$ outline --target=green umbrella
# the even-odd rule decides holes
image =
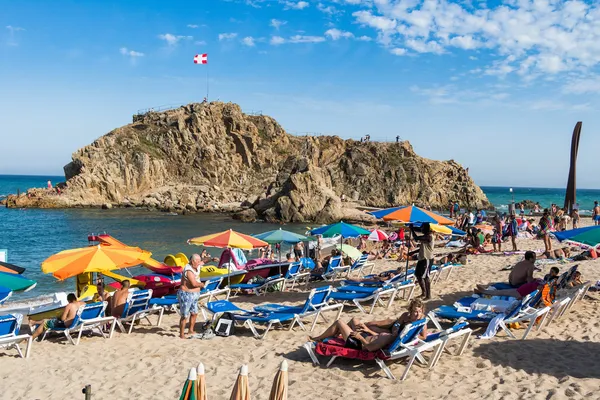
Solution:
[[[280,229],[270,231],[258,234],[252,236],[256,238],[264,241],[270,244],[276,244],[281,243],[294,244],[300,242],[314,240],[305,236],[292,232],[284,230]]]
[[[336,235],[340,235],[344,238],[353,237],[351,238],[357,237],[363,235],[369,235],[370,231],[358,226],[346,223],[342,221],[342,222],[337,223],[313,229],[311,232],[312,235],[321,235],[324,237],[331,237]]]
[[[582,245],[586,246],[597,247],[600,243],[600,226],[590,226],[586,227],[558,232],[554,232],[554,236],[561,242],[565,241],[570,243]]]
[[[27,291],[32,289],[37,285],[36,281],[30,280],[20,275],[0,272],[0,285],[9,289],[13,291]]]
[[[336,245],[336,249],[340,250],[353,260],[360,258],[362,254],[359,250],[354,247],[350,245],[344,244],[340,245]]]
[[[196,384],[197,378],[197,373],[195,368],[191,368],[189,373],[188,378],[185,383],[179,400],[198,400],[198,385]]]

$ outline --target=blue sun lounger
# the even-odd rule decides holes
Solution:
[[[338,310],[336,320],[339,318],[343,309],[343,304],[330,304],[331,296],[334,290],[331,286],[316,288],[311,290],[303,306],[290,306],[278,304],[266,304],[254,307],[254,312],[273,313],[296,314],[300,320],[314,315],[314,319],[310,331],[313,331],[320,315],[327,323],[324,313],[328,311]],[[293,328],[294,322],[290,328]]]
[[[80,341],[82,333],[85,331],[92,331],[96,330],[104,338],[110,339],[112,337],[116,323],[116,318],[112,317],[106,317],[104,313],[107,306],[107,302],[97,302],[87,304],[79,308],[75,317],[70,326],[62,328],[58,327],[50,329],[47,329],[42,337],[42,342],[48,334],[55,333],[63,333],[68,340],[74,345],[78,345]],[[108,337],[102,329],[105,324],[110,324],[110,329]],[[77,340],[74,340],[71,334],[78,332]]]
[[[28,358],[31,350],[32,342],[32,337],[28,334],[19,335],[19,332],[23,317],[21,314],[10,315],[0,316],[0,348],[8,349],[15,348],[22,359],[23,358]],[[19,343],[24,341],[28,342],[24,355],[19,345]]]
[[[234,322],[240,325],[245,326],[250,329],[255,337],[262,340],[268,333],[272,326],[276,324],[283,327],[282,323],[287,322],[291,322],[290,331],[296,323],[304,330],[306,330],[298,315],[293,313],[268,313],[245,310],[238,307],[234,304],[226,300],[217,300],[206,304],[203,307],[213,314],[213,322],[221,314],[227,312],[233,314]],[[256,325],[258,324],[267,326],[262,335],[257,332]]]
[[[290,288],[293,289],[296,284],[303,281],[307,284],[310,276],[310,272],[302,272],[302,262],[294,262],[290,264],[290,265],[284,277],[286,286],[291,284]]]
[[[240,292],[242,289],[256,295],[265,294],[267,290],[277,284],[285,282],[285,278],[281,275],[277,275],[271,276],[265,279],[265,281],[260,283],[248,283],[232,284],[228,287],[233,291]]]
[[[165,308],[159,307],[153,308],[149,305],[152,295],[152,289],[134,291],[129,293],[122,315],[117,320],[117,324],[122,332],[130,334],[137,321],[145,318],[151,326],[152,324],[148,316],[154,314],[158,314],[158,318],[156,326],[160,326]],[[130,325],[128,330],[126,330],[124,324],[128,323]]]

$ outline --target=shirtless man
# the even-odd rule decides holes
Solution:
[[[592,216],[594,223],[594,225],[600,225],[600,207],[597,200],[594,203],[593,213],[592,211]]]
[[[32,335],[33,341],[48,329],[58,328],[62,328],[70,326],[74,319],[80,307],[85,305],[83,301],[78,301],[76,296],[74,293],[70,293],[67,297],[69,304],[65,308],[61,316],[62,317],[38,321],[29,320],[29,325],[31,328],[37,325],[37,328],[33,331]]]
[[[534,280],[533,273],[535,269],[536,253],[532,251],[527,251],[525,254],[525,259],[517,263],[512,269],[509,275],[509,284],[514,287],[518,287],[526,283],[532,282]]]
[[[391,344],[402,331],[406,325],[419,320],[425,318],[425,309],[421,300],[415,299],[409,305],[408,312],[403,313],[398,319],[389,319],[369,322],[365,324],[354,318],[346,324],[344,321],[338,320],[320,335],[315,337],[309,337],[313,341],[321,341],[327,338],[334,337],[341,335],[346,342],[345,347],[358,350],[375,351],[382,349]],[[422,339],[426,339],[427,335],[426,325],[418,336]]]
[[[204,264],[198,254],[193,254],[190,258],[190,263],[185,266],[183,271],[180,288],[177,293],[177,297],[179,302],[180,322],[180,338],[185,339],[184,332],[188,317],[190,321],[188,332],[190,335],[194,334],[194,330],[196,319],[199,309],[198,302],[200,290],[205,286],[200,280],[200,267]]]
[[[126,303],[129,292],[130,284],[130,280],[125,280],[121,282],[121,288],[116,291],[115,292],[112,297],[111,311],[111,315],[117,318],[121,317]]]

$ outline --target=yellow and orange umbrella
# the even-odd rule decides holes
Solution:
[[[188,240],[188,244],[201,245],[209,247],[228,248],[250,249],[264,247],[270,245],[266,242],[248,235],[236,232],[230,229],[226,231],[194,238]]]
[[[385,221],[399,221],[407,223],[425,222],[434,223],[442,225],[451,225],[456,222],[436,213],[414,206],[407,206],[405,207],[395,207],[371,212],[369,213],[377,218],[381,218]]]
[[[50,273],[59,280],[63,280],[83,273],[92,272],[103,272],[136,265],[144,262],[149,259],[152,253],[136,247],[101,245],[87,247],[62,251],[46,259],[42,264],[42,272],[46,273]]]

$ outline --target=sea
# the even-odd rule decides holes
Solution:
[[[35,209],[10,209],[0,206],[0,249],[7,249],[8,262],[27,268],[23,275],[38,282],[37,286],[29,292],[15,294],[12,299],[19,300],[60,291],[71,291],[75,288],[73,280],[58,281],[51,276],[42,273],[40,267],[42,261],[59,251],[88,245],[87,237],[91,234],[107,233],[128,244],[152,251],[154,259],[163,260],[166,255],[181,252],[189,254],[200,249],[186,244],[189,238],[221,231],[230,228],[243,233],[253,234],[281,228],[302,234],[311,227],[304,224],[243,223],[232,219],[226,214],[204,213],[181,215],[132,208],[107,210],[95,209],[71,209],[57,210]],[[493,205],[500,210],[507,210],[511,201],[531,200],[547,207],[554,203],[561,205],[564,201],[565,190],[546,188],[513,188],[512,194],[508,187],[481,187]],[[48,179],[54,184],[65,180],[63,176],[30,176],[0,175],[0,198],[12,193],[23,192],[32,187],[46,187]],[[600,199],[600,190],[580,189],[577,193],[577,199],[583,214],[591,210],[596,199]],[[148,270],[132,268],[122,273],[134,275],[146,272]],[[219,249],[209,249],[214,256],[219,256]]]

